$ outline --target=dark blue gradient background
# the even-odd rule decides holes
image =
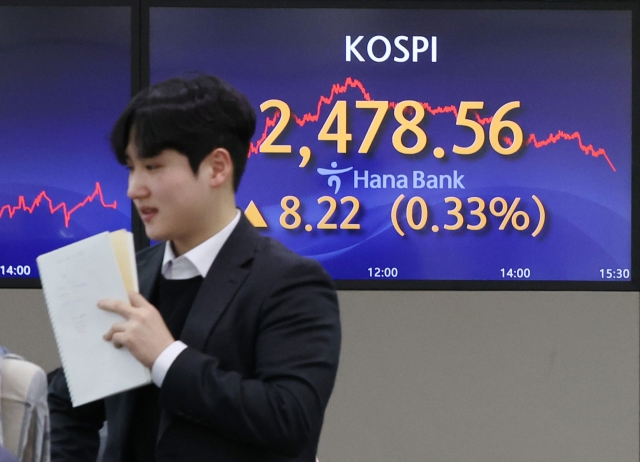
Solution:
[[[18,197],[23,195],[28,207],[42,190],[56,205],[64,201],[70,209],[90,195],[100,182],[106,203],[117,202],[117,209],[102,208],[98,198],[72,214],[69,227],[65,227],[64,213],[60,209],[52,215],[45,200],[33,213],[18,210],[11,219],[6,209],[0,218],[0,265],[30,265],[32,277],[39,277],[35,259],[40,254],[106,230],[131,229],[131,205],[126,195],[127,171],[116,162],[109,148],[108,135],[112,125],[129,100],[131,88],[130,7],[0,7],[0,190],[0,206],[18,204]]]
[[[333,84],[343,84],[348,76],[360,80],[374,100],[429,102],[431,106],[458,106],[461,101],[485,101],[482,117],[488,117],[508,101],[521,101],[521,109],[506,114],[523,128],[526,138],[533,133],[540,141],[561,130],[568,133],[579,131],[585,144],[605,149],[615,168],[615,173],[603,157],[586,156],[576,142],[562,140],[541,149],[530,145],[514,156],[500,156],[489,145],[488,124],[486,148],[470,157],[452,154],[452,145],[469,146],[473,137],[470,129],[456,126],[454,114],[428,115],[420,125],[430,138],[424,152],[413,156],[398,154],[392,146],[392,134],[398,125],[390,109],[368,156],[356,153],[374,112],[355,109],[355,101],[364,98],[355,88],[336,98],[348,101],[350,142],[348,154],[337,154],[335,143],[318,142],[317,135],[332,107],[324,105],[318,122],[299,127],[292,121],[276,144],[292,144],[293,154],[258,154],[250,157],[237,202],[243,209],[253,199],[270,227],[264,231],[298,252],[319,259],[335,279],[369,279],[368,267],[397,267],[400,280],[502,280],[501,268],[530,268],[530,280],[569,281],[602,281],[600,269],[631,269],[631,13],[622,11],[516,11],[265,9],[209,9],[151,8],[151,83],[194,71],[217,74],[244,92],[258,111],[257,141],[274,109],[260,114],[259,105],[270,98],[284,100],[295,114],[315,113],[320,95],[329,96]],[[352,171],[342,175],[342,186],[335,199],[353,194],[362,206],[354,221],[361,224],[360,231],[304,231],[304,223],[316,225],[327,209],[327,204],[317,204],[318,197],[335,194],[316,168],[329,168],[334,160],[340,168],[352,167],[361,172],[411,175],[415,169],[431,174],[464,174],[464,190],[354,189]],[[438,63],[431,63],[429,51],[416,62],[372,62],[366,55],[366,42],[374,35],[384,35],[392,42],[396,35],[438,37]],[[446,231],[442,225],[456,221],[446,213],[452,207],[444,202],[446,196],[484,198],[489,222],[483,231]],[[393,228],[390,217],[391,206],[401,192],[408,198],[420,195],[429,205],[428,225],[420,232],[412,230],[401,216],[400,223],[406,234],[403,238]],[[501,220],[488,214],[489,201],[497,195],[510,201],[521,196],[520,210],[528,212],[533,222],[526,231],[498,230]],[[284,230],[279,223],[282,196],[293,195],[300,199],[303,224],[296,230]],[[345,36],[366,36],[358,47],[368,62],[345,62]],[[537,195],[548,212],[544,231],[534,239],[531,235],[539,216],[531,195]],[[314,154],[307,168],[298,168],[300,146],[309,146]],[[339,205],[331,222],[340,223],[351,207]],[[444,159],[436,159],[431,152],[440,145],[447,153]],[[478,223],[466,206],[462,212],[468,224]],[[430,231],[433,224],[440,226],[438,234]],[[405,144],[414,145],[410,135]]]

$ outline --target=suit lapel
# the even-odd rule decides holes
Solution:
[[[185,323],[180,340],[189,346],[197,350],[202,351],[208,336],[242,284],[250,272],[249,264],[253,257],[258,233],[243,215],[238,224],[223,246],[204,279]],[[171,416],[163,411],[160,421],[158,436],[158,442],[171,422]]]
[[[161,267],[164,254],[164,244],[159,244],[142,252],[137,256],[137,260],[139,280],[139,292],[148,300],[151,298]]]
[[[249,263],[253,258],[258,233],[243,215],[238,224],[218,254],[204,280],[188,316],[180,339],[192,348],[202,351],[208,336],[249,273]]]
[[[204,280],[187,318],[180,339],[190,346],[198,350],[202,350],[207,337],[249,273],[248,263],[253,259],[256,244],[259,234],[246,218],[242,215],[238,224],[221,249]],[[137,255],[140,293],[148,300],[151,298],[160,270],[164,254],[164,245],[160,244],[141,252]]]
[[[109,440],[110,444],[107,450],[114,459],[120,460],[122,457],[122,452],[129,438],[130,426],[135,400],[135,396],[136,390],[132,390],[106,398],[105,405],[109,427]],[[139,291],[147,300],[151,297],[160,269],[164,253],[164,245],[157,245],[151,248],[146,249],[136,255],[138,269],[139,283]]]

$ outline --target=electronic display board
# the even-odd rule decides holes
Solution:
[[[612,282],[611,288],[632,280],[632,10],[413,9],[245,8],[151,8],[150,13],[150,83],[194,71],[216,74],[244,92],[257,110],[258,125],[237,202],[256,226],[299,253],[319,260],[337,281],[356,281],[355,287],[373,287],[357,281],[382,281],[382,288],[404,281],[555,281]]]
[[[297,252],[319,260],[336,280],[348,281],[631,281],[632,201],[632,10],[507,10],[267,8],[150,8],[150,83],[192,71],[214,73],[247,94],[258,114],[258,127],[237,201],[256,225]]]
[[[109,146],[108,136],[112,125],[129,100],[131,92],[131,8],[127,6],[66,6],[36,7],[0,6],[0,15],[0,130],[0,287],[36,287],[39,283],[35,259],[38,255],[106,230],[131,229],[131,204],[126,195],[127,171],[116,162]]]

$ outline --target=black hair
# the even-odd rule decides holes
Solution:
[[[208,75],[200,75],[190,79],[173,78],[146,88],[133,98],[115,123],[111,133],[111,145],[119,162],[124,165],[127,161],[126,149],[132,132],[140,158],[151,158],[158,155],[165,149],[173,149],[186,156],[195,175],[204,158],[216,148],[225,148],[230,154],[234,169],[233,186],[236,192],[246,165],[251,139],[255,131],[256,119],[255,112],[244,95],[219,78]]]

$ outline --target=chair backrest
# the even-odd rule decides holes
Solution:
[[[7,353],[3,348],[0,352],[0,444],[17,456],[18,462],[50,462],[49,415],[47,401],[47,380],[45,372],[38,366],[25,360],[19,356]]]

